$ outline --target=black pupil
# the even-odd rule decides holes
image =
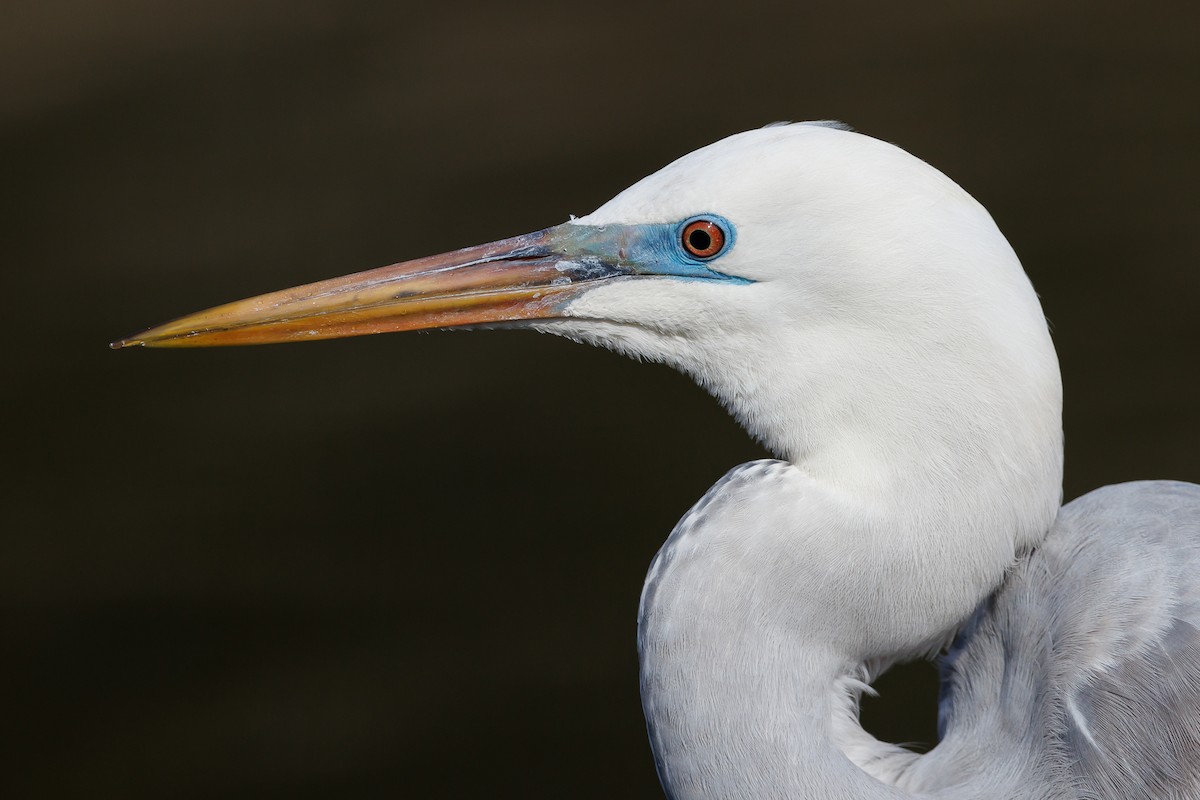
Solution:
[[[688,236],[688,242],[692,249],[701,252],[708,250],[712,243],[712,239],[709,233],[702,229],[698,228],[691,231]]]

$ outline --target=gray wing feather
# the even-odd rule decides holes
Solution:
[[[1065,671],[1062,745],[1072,777],[1084,789],[1083,796],[1168,799],[1200,798],[1200,488],[1188,484],[1156,482],[1119,486],[1081,507],[1074,523],[1082,536],[1096,536],[1099,528],[1119,527],[1125,547],[1102,549],[1107,565],[1083,570],[1081,577],[1116,577],[1114,588],[1093,584],[1085,595],[1091,609],[1075,603],[1064,634],[1085,637],[1100,627],[1099,640],[1109,648],[1077,648],[1088,660]]]
[[[1189,800],[1200,798],[1200,486],[1174,482],[1142,482],[1105,487],[1065,506],[1044,544],[1018,565],[1000,590],[981,606],[943,661],[943,696],[939,710],[942,742],[914,766],[903,783],[908,788],[956,798],[1054,798]]]

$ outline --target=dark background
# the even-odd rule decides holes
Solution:
[[[0,599],[6,797],[659,797],[637,697],[634,616],[645,567],[674,522],[729,466],[762,455],[710,398],[671,371],[529,333],[399,335],[267,348],[108,352],[106,342],[172,316],[241,296],[544,227],[587,212],[635,180],[700,144],[777,119],[836,118],[909,149],[949,174],[989,207],[1023,259],[1053,323],[1066,383],[1067,497],[1122,479],[1170,477],[1200,481],[1199,344],[1200,22],[1194,4],[994,2],[789,4],[503,3],[477,5],[240,0],[20,2],[7,6],[0,35],[5,463]],[[885,678],[867,725],[891,740],[931,741],[935,686],[928,666]]]

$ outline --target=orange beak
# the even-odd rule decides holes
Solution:
[[[604,264],[596,257],[568,253],[587,228],[565,224],[555,228],[249,298],[189,315],[112,343],[113,349],[133,346],[186,347],[257,344],[320,339],[409,330],[463,326],[552,317],[592,282],[628,273],[628,268]]]

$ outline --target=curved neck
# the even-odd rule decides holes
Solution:
[[[932,652],[959,626],[987,590],[985,580],[948,582],[943,556],[960,544],[946,520],[923,519],[931,527],[914,538],[912,527],[921,522],[893,507],[876,509],[782,461],[758,461],[732,470],[681,520],[653,562],[644,587],[637,623],[643,705],[660,778],[671,800],[710,798],[911,798],[897,787],[911,787],[918,756],[875,740],[859,726],[854,702],[868,668]],[[958,793],[955,798],[994,796]]]
[[[701,555],[696,531],[686,527],[687,517],[654,560],[643,594],[638,635],[642,699],[659,777],[669,800],[715,800],[719,798],[823,798],[829,800],[892,800],[910,796],[872,777],[850,761],[838,745],[836,726],[846,724],[847,687],[861,668],[828,646],[798,636],[792,621],[774,616],[768,600],[737,580],[722,580],[708,567],[709,559]]]

